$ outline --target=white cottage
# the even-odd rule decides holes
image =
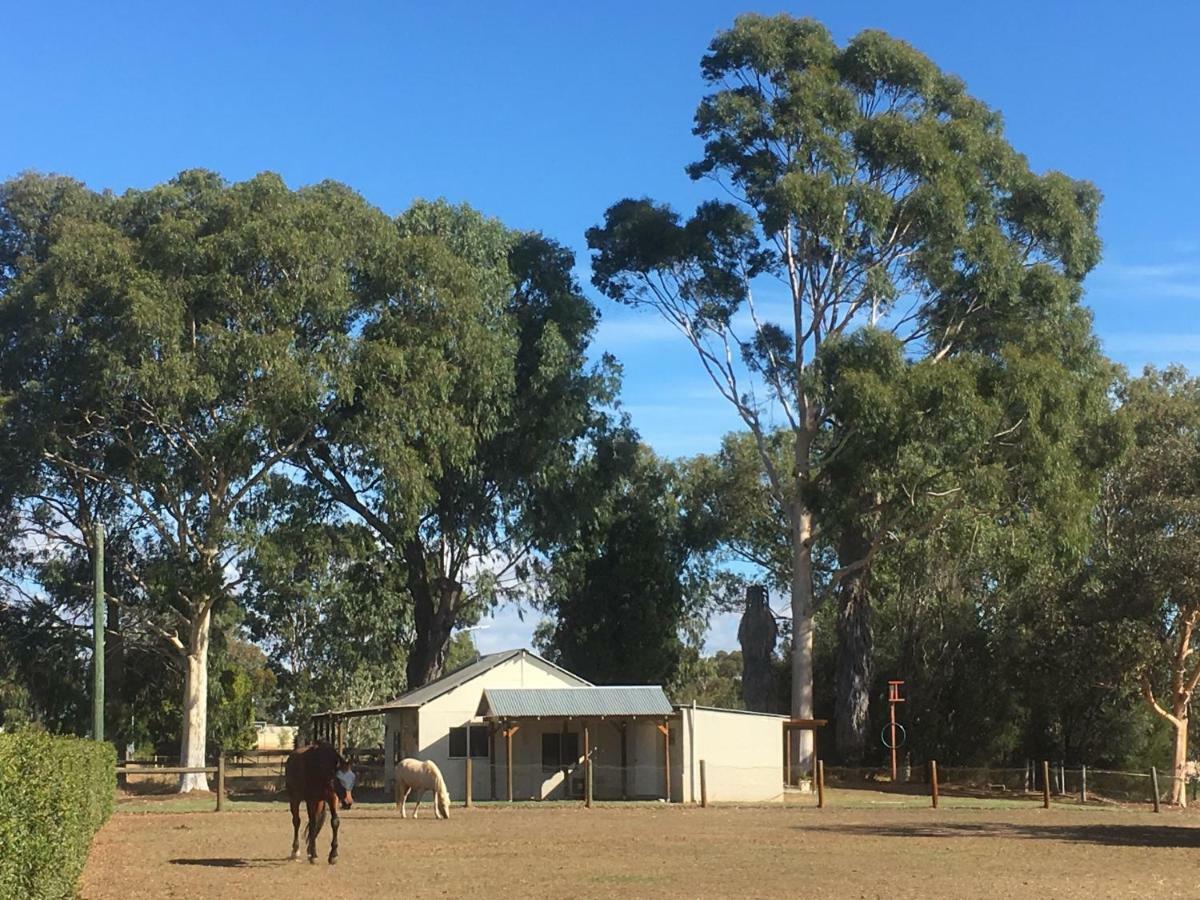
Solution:
[[[395,762],[406,756],[433,760],[443,772],[453,798],[465,796],[468,755],[471,759],[472,795],[476,800],[534,800],[583,798],[586,756],[592,760],[593,795],[597,799],[661,799],[696,802],[700,799],[699,760],[706,760],[709,800],[764,802],[783,798],[783,717],[693,706],[673,706],[659,686],[597,686],[522,648],[491,654],[378,707],[330,712],[319,717],[327,735],[337,735],[336,722],[348,716],[383,714],[385,723],[385,781],[391,787]]]

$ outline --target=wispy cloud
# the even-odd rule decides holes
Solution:
[[[594,348],[611,351],[635,345],[683,340],[676,328],[656,314],[647,312],[639,315],[616,317],[603,317],[598,325],[593,343]]]
[[[1181,355],[1200,356],[1200,333],[1124,332],[1117,332],[1103,337],[1102,341],[1105,348],[1109,353],[1118,355],[1137,354],[1155,359],[1174,354]]]
[[[1108,296],[1122,296],[1138,300],[1171,299],[1200,300],[1200,263],[1191,260],[1154,263],[1107,263],[1098,268],[1089,286],[1092,291]]]

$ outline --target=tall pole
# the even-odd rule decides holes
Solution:
[[[94,552],[94,600],[93,633],[94,642],[93,655],[93,738],[98,741],[104,741],[104,668],[105,634],[104,543],[104,529],[102,524],[97,523],[95,527]]]
[[[905,682],[901,680],[892,680],[888,681],[889,693],[888,697],[890,721],[890,734],[889,738],[891,757],[891,775],[892,783],[896,783],[898,772],[897,765],[896,704],[905,702],[900,695],[900,688]]]

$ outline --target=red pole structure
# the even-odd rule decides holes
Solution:
[[[889,705],[890,725],[891,774],[892,784],[896,782],[898,774],[897,762],[896,717],[896,704],[906,702],[900,696],[900,687],[905,683],[901,680],[889,680],[889,694],[888,699]]]

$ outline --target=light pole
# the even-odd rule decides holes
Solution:
[[[93,633],[94,642],[93,657],[93,738],[98,741],[104,741],[104,674],[105,618],[104,559],[104,529],[102,524],[96,524],[95,529],[94,552],[94,600]]]

